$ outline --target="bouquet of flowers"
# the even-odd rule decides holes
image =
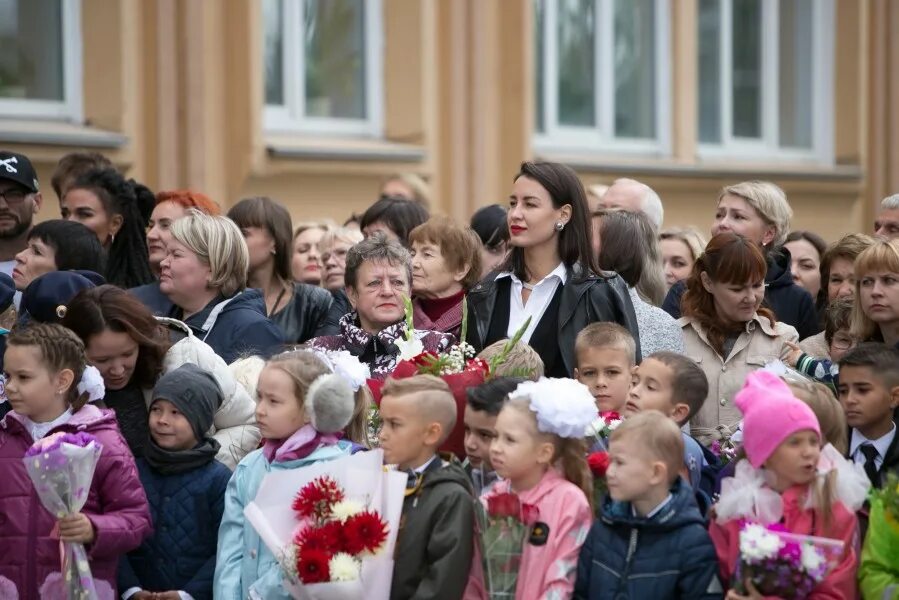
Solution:
[[[709,449],[719,460],[722,466],[732,462],[736,457],[738,449],[731,437],[726,439],[713,441]]]
[[[809,597],[815,588],[839,562],[843,553],[842,541],[790,533],[780,524],[763,525],[747,521],[741,528],[739,541],[740,557],[735,573],[734,589],[741,593],[746,594],[745,582],[750,581],[761,595],[795,599],[799,600]]]
[[[618,412],[612,411],[604,411],[588,426],[585,434],[587,438],[588,447],[593,451],[608,451],[608,439],[613,431],[621,424],[622,420],[621,416]]]
[[[886,476],[882,489],[871,492],[869,524],[861,556],[859,576],[862,595],[866,598],[897,598],[899,578],[899,522],[899,477],[892,473]]]
[[[23,460],[26,470],[45,509],[58,519],[80,512],[87,500],[96,465],[103,447],[94,436],[81,432],[73,434],[59,432],[36,441],[26,453]],[[50,575],[41,587],[40,593],[42,598],[63,598],[83,600],[96,600],[102,597],[112,597],[112,591],[105,582],[95,582],[91,573],[84,544],[61,541],[61,571]]]
[[[608,487],[606,481],[606,475],[610,462],[610,458],[607,451],[596,451],[587,455],[587,462],[593,477],[594,506],[599,509],[605,496],[608,491]]]
[[[888,473],[881,489],[872,491],[872,502],[878,503],[882,508],[885,521],[891,528],[894,536],[899,536],[899,477],[894,473]]]
[[[486,507],[480,502],[476,503],[476,516],[480,538],[480,545],[485,587],[489,600],[508,599],[515,598],[517,581],[525,541],[539,518],[538,509],[534,506],[521,503],[517,495],[512,493],[504,493],[486,497]]]
[[[245,507],[244,514],[266,545],[278,559],[283,572],[283,585],[293,598],[304,600],[347,599],[385,600],[389,599],[393,565],[393,557],[407,478],[404,473],[383,470],[383,451],[373,450],[302,468],[271,472],[264,478],[254,500]]]

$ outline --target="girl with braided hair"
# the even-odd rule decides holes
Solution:
[[[61,201],[61,212],[64,219],[81,222],[94,232],[109,254],[105,275],[107,282],[126,288],[136,287],[153,281],[154,277],[150,267],[145,235],[149,217],[155,203],[155,197],[149,189],[133,180],[125,180],[123,176],[113,169],[96,169],[87,172],[77,178]]]
[[[86,367],[84,346],[74,333],[57,324],[34,324],[15,331],[9,335],[5,357],[6,393],[13,410],[0,421],[0,502],[0,514],[16,517],[0,520],[0,588],[7,591],[14,585],[20,600],[38,599],[43,582],[59,571],[59,541],[90,544],[89,559],[91,571],[99,586],[115,590],[117,565],[123,554],[139,546],[152,529],[146,497],[137,474],[133,457],[119,431],[114,413],[87,403],[88,393],[79,390],[78,384]],[[34,492],[23,461],[26,452],[34,442],[51,434],[84,432],[96,437],[102,448],[86,503],[80,513],[58,519],[44,508]]]

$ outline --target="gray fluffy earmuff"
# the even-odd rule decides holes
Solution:
[[[304,408],[312,426],[320,433],[334,433],[342,431],[349,423],[355,411],[355,399],[353,391],[347,382],[337,375],[333,374],[325,374],[316,378],[309,388],[304,403]]]

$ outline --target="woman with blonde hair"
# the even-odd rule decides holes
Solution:
[[[345,291],[345,274],[347,253],[354,246],[365,238],[359,229],[348,227],[340,227],[325,233],[317,245],[323,267],[323,273],[321,286],[331,293],[333,301],[329,317],[329,321],[337,322],[346,314],[354,310]]]
[[[765,284],[765,306],[773,311],[778,321],[795,327],[801,339],[814,335],[820,331],[813,298],[807,291],[795,284],[790,270],[791,256],[783,247],[790,229],[790,221],[793,213],[783,190],[773,183],[765,181],[747,181],[723,188],[719,195],[711,231],[712,236],[729,231],[742,236],[758,245],[764,254],[767,265]],[[662,308],[677,319],[681,313],[681,301],[686,285],[682,281],[670,289]]]
[[[662,231],[660,235],[660,245],[662,254],[664,275],[668,289],[675,284],[688,278],[695,262],[704,250],[707,241],[694,227],[672,228]]]
[[[317,286],[322,285],[323,268],[318,244],[329,228],[325,223],[302,223],[295,228],[292,247],[291,270],[294,281]]]
[[[858,341],[879,341],[899,348],[899,240],[879,240],[858,256],[855,262],[855,274],[856,280],[852,324],[852,332]]]

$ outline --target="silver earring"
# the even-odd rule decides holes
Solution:
[[[560,220],[555,223],[555,229],[560,232],[564,229],[565,225],[565,223],[564,222]]]

